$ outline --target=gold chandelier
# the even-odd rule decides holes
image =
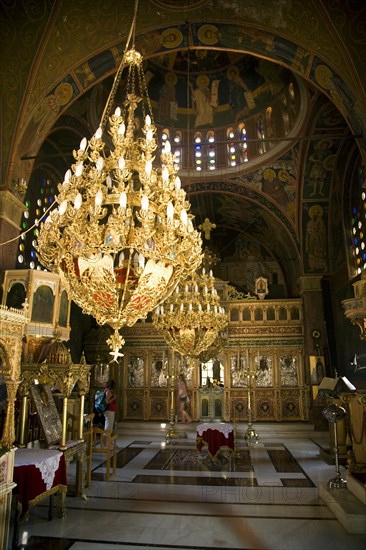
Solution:
[[[119,330],[122,326],[133,326],[138,319],[142,319],[173,292],[178,283],[199,266],[202,258],[201,235],[194,229],[190,207],[176,170],[169,142],[165,142],[158,167],[154,154],[157,148],[156,129],[142,66],[142,56],[133,48],[127,49],[135,22],[135,16],[129,39],[99,126],[89,141],[84,137],[78,149],[73,151],[75,162],[66,173],[63,182],[58,185],[57,206],[39,227],[37,251],[40,262],[51,271],[59,273],[71,299],[86,313],[93,315],[100,325],[109,324],[115,331],[107,341],[115,358],[122,355],[119,351],[124,342]],[[125,102],[109,116],[123,70],[127,70]],[[106,130],[109,121],[108,137]]]
[[[170,347],[182,355],[192,359],[198,357],[214,343],[219,333],[223,331],[228,322],[228,317],[223,307],[220,306],[220,299],[215,286],[215,281],[211,269],[208,273],[204,267],[200,273],[196,272],[189,275],[185,280],[180,282],[176,289],[164,303],[156,308],[153,314],[153,321],[156,327],[163,335],[165,340]]]

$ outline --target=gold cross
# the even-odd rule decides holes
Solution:
[[[205,218],[204,223],[199,225],[198,228],[202,231],[204,231],[204,235],[206,240],[209,240],[211,231],[216,228],[216,224],[210,222],[209,218]]]

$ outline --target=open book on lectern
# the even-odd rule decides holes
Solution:
[[[347,392],[357,392],[356,387],[344,376],[342,377],[332,378],[328,377],[324,377],[319,386],[318,390],[318,394],[325,396],[337,397],[339,394]]]

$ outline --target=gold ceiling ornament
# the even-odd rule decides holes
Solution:
[[[133,48],[127,50],[135,23],[135,16],[129,39],[99,126],[89,141],[83,137],[78,150],[73,151],[75,162],[66,173],[63,182],[58,185],[57,206],[39,226],[37,252],[40,261],[44,267],[59,274],[71,298],[84,312],[93,315],[100,325],[108,324],[115,330],[108,342],[115,360],[122,355],[119,351],[125,341],[118,330],[125,326],[132,326],[160,304],[172,293],[179,282],[200,265],[202,257],[202,238],[193,225],[190,206],[175,167],[170,145],[167,140],[160,156],[160,167],[156,159],[156,129],[142,66],[142,55]],[[111,107],[123,72],[127,73],[125,100],[109,117]]]
[[[228,323],[228,315],[220,304],[220,298],[215,287],[215,279],[211,271],[202,268],[200,272],[191,273],[185,280],[181,281],[169,298],[161,305],[156,308],[153,314],[153,322],[156,327],[163,335],[166,342],[171,348],[189,359],[198,358],[200,354],[211,346],[220,332],[224,330]]]

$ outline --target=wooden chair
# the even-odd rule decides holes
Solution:
[[[93,429],[93,441],[92,452],[94,453],[101,454],[102,453],[106,455],[106,479],[109,480],[110,478],[111,459],[113,460],[112,465],[112,475],[114,475],[116,470],[116,466],[117,450],[116,443],[118,435],[117,434],[113,434],[111,430],[105,430],[101,428],[94,426]]]

